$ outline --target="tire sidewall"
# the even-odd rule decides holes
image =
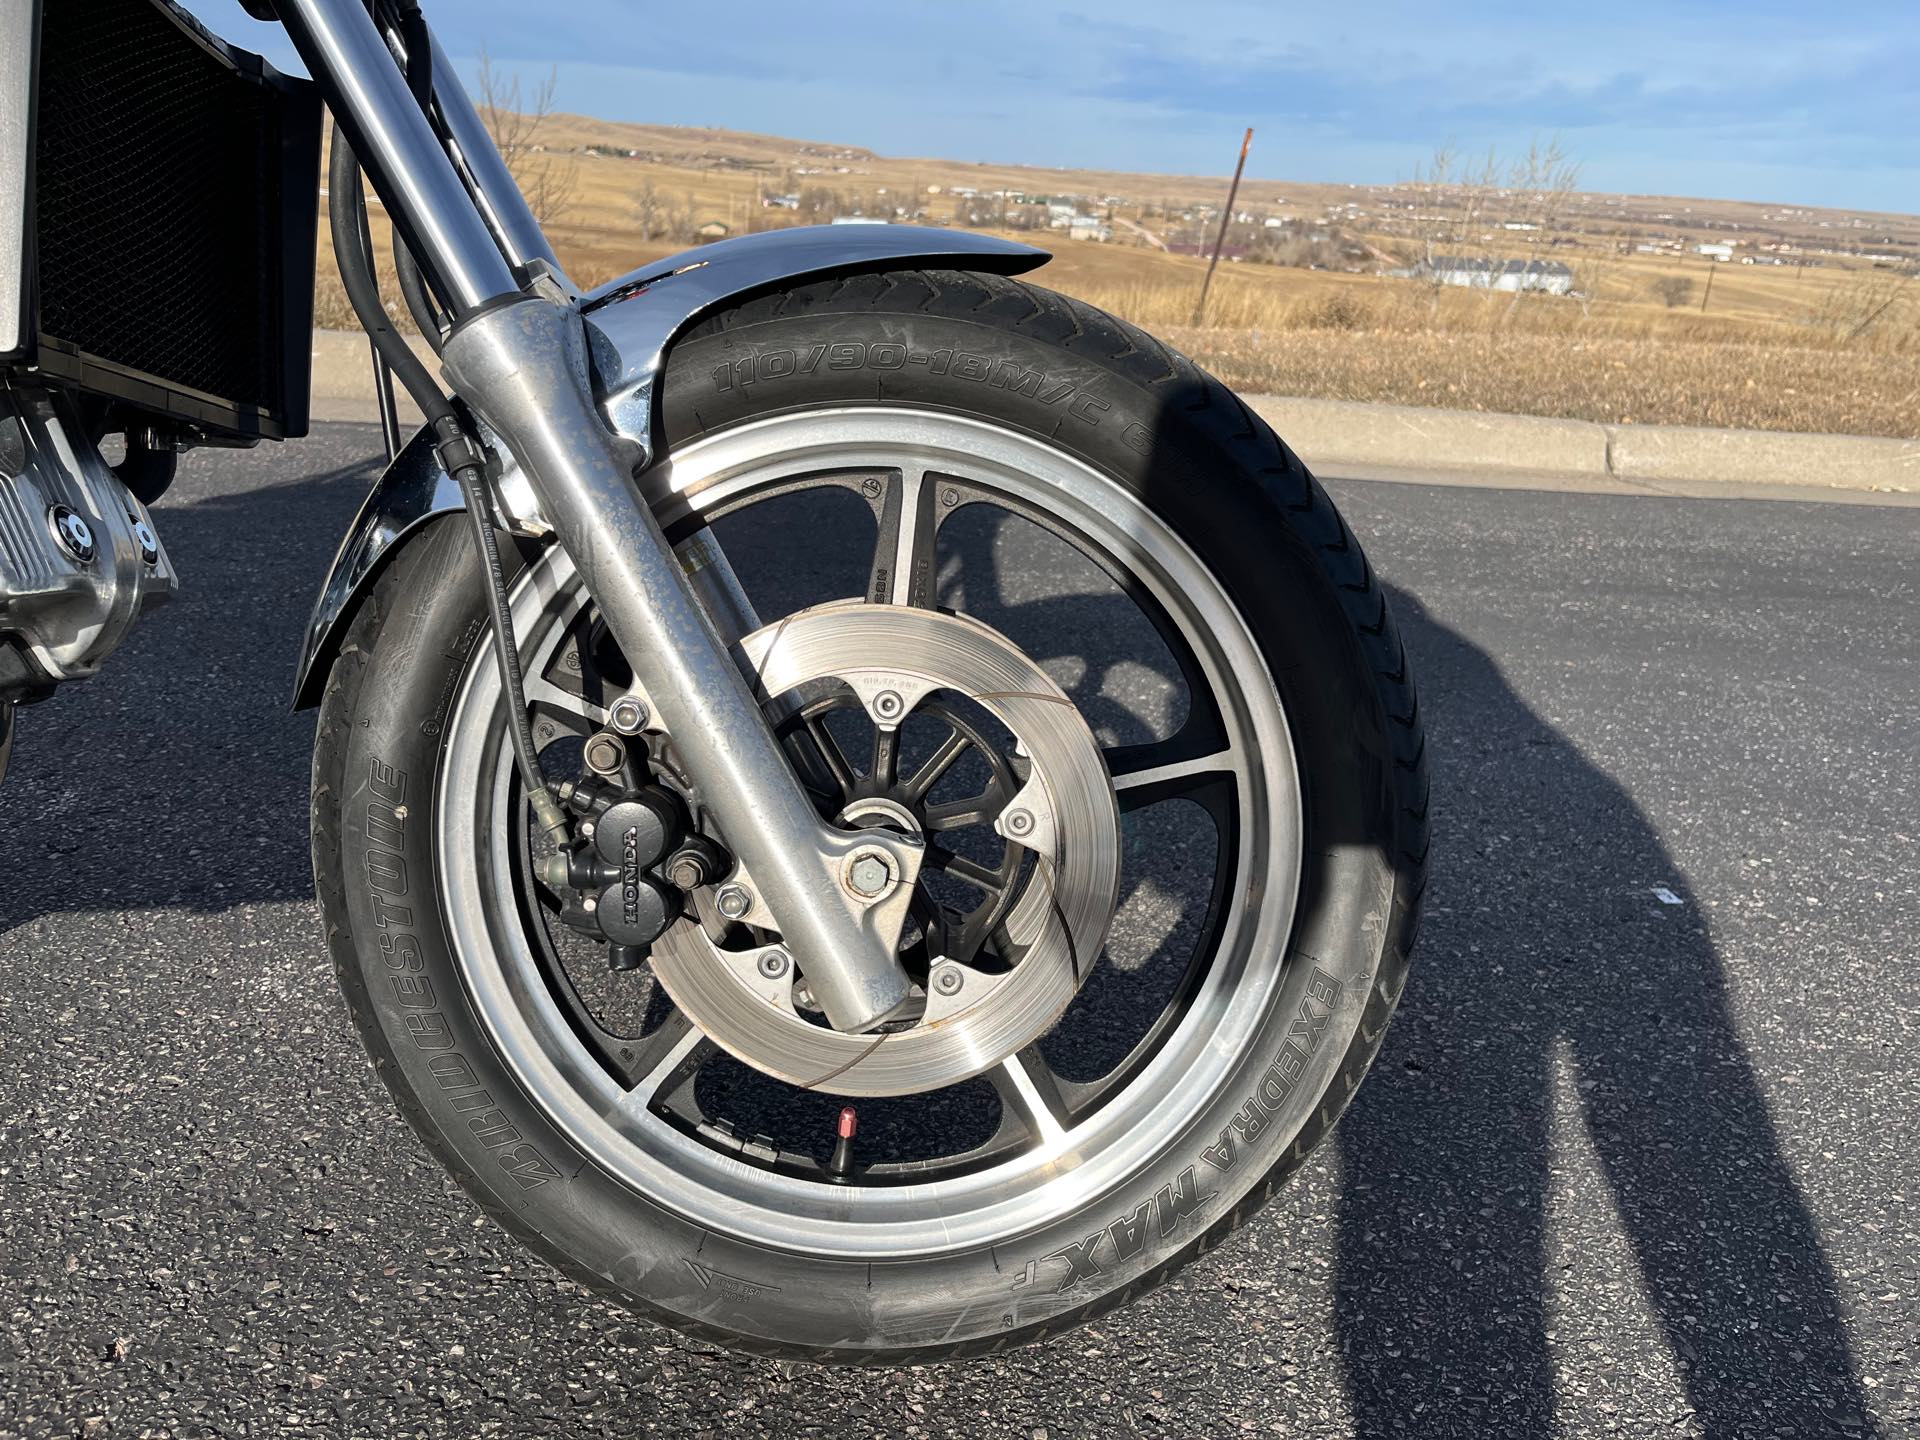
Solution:
[[[1271,478],[1243,473],[1181,423],[1179,396],[1155,395],[1118,377],[1109,365],[999,326],[935,315],[796,314],[697,338],[675,350],[662,391],[665,445],[784,411],[839,404],[889,404],[966,413],[1042,437],[1109,476],[1165,518],[1222,580],[1266,657],[1292,732],[1305,800],[1302,885],[1284,976],[1258,1041],[1175,1141],[1125,1185],[992,1247],[872,1265],[763,1247],[702,1228],[602,1173],[549,1122],[508,1068],[473,1008],[441,914],[433,837],[434,793],[449,705],[487,634],[479,568],[462,527],[442,520],[411,542],[388,576],[338,775],[341,880],[358,968],[347,980],[405,1109],[483,1205],[563,1269],[677,1325],[739,1346],[826,1359],[890,1359],[989,1348],[1075,1323],[1163,1277],[1177,1262],[1226,1232],[1300,1162],[1333,1121],[1366,1065],[1399,983],[1383,966],[1395,895],[1391,769],[1377,689],[1312,545],[1290,521]],[[959,364],[890,363],[899,353],[977,357]]]

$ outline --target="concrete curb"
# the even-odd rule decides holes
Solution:
[[[1893,494],[1920,493],[1920,441],[1848,436],[1597,423],[1374,404],[1250,395],[1247,402],[1315,469],[1333,473],[1354,468],[1412,473],[1433,469],[1482,472],[1497,483],[1525,477],[1583,477],[1629,490],[1704,485],[1848,489]]]
[[[1329,474],[1376,472],[1413,476],[1439,471],[1489,484],[1568,481],[1624,491],[1704,486],[1846,490],[1892,494],[1920,493],[1920,441],[1843,436],[1598,423],[1415,407],[1256,395],[1245,398],[1313,469]],[[317,331],[313,351],[313,418],[318,421],[376,421],[367,341],[356,332]],[[415,350],[437,374],[438,362],[422,339],[410,337]],[[419,412],[402,393],[400,413],[408,425],[420,423]]]
[[[343,421],[377,423],[379,418],[374,395],[369,342],[359,331],[314,331],[312,359],[311,416],[315,422]],[[397,409],[403,425],[418,426],[424,418],[403,389],[396,388]],[[440,362],[425,341],[417,336],[408,336],[409,345],[438,378]]]

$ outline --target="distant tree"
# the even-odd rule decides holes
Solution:
[[[552,115],[558,69],[554,69],[535,91],[523,96],[519,76],[505,76],[496,70],[483,47],[480,58],[479,83],[479,112],[499,151],[538,220],[546,225],[560,219],[573,203],[578,179],[572,166],[547,153],[540,139]]]
[[[636,193],[632,201],[633,211],[641,239],[650,240],[661,234],[665,228],[666,208],[665,203],[651,180],[647,180]]]
[[[830,221],[843,210],[840,197],[829,187],[815,185],[802,188],[797,195],[797,212],[808,224]]]
[[[1527,154],[1511,166],[1506,187],[1517,204],[1516,218],[1534,227],[1525,233],[1531,242],[1522,258],[1529,267],[1538,261],[1544,249],[1563,242],[1560,229],[1578,187],[1579,165],[1567,157],[1557,137],[1544,143],[1536,138],[1530,145]],[[1516,288],[1505,313],[1510,317],[1526,292]]]
[[[1669,308],[1679,308],[1689,302],[1693,289],[1693,282],[1691,278],[1679,275],[1663,275],[1653,280],[1652,291]]]
[[[694,206],[694,197],[690,194],[684,194],[665,208],[662,233],[664,237],[679,243],[689,243],[697,238],[699,222]]]

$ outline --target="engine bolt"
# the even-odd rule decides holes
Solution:
[[[883,691],[876,696],[873,703],[874,712],[882,719],[891,720],[897,718],[904,710],[904,701],[898,693],[890,691]]]
[[[636,698],[629,696],[616,700],[609,713],[609,722],[612,728],[622,734],[630,736],[638,734],[647,723],[649,716],[648,707]]]
[[[1027,810],[1015,810],[1008,813],[1005,820],[1006,829],[1011,835],[1022,836],[1031,832],[1034,826],[1033,816]]]
[[[728,919],[737,920],[742,918],[752,909],[752,898],[749,892],[743,885],[728,885],[719,891],[716,897],[716,904],[721,915]]]
[[[770,950],[759,956],[758,969],[765,978],[778,980],[786,974],[789,967],[789,958],[785,952],[778,950]]]
[[[64,505],[55,505],[50,512],[50,522],[57,539],[72,558],[81,562],[90,562],[97,551],[92,528],[79,513]]]
[[[964,987],[964,974],[957,966],[947,965],[938,969],[933,978],[934,987],[941,995],[950,996],[956,994]]]

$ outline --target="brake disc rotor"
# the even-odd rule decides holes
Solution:
[[[741,644],[769,704],[799,687],[836,679],[854,691],[877,729],[896,730],[930,694],[949,691],[977,704],[1011,732],[1030,769],[992,825],[999,836],[1036,857],[996,932],[1005,970],[996,972],[942,955],[931,955],[922,1015],[905,1027],[855,1036],[808,1020],[794,1000],[798,979],[777,946],[724,949],[692,918],[677,923],[652,946],[653,970],[678,1007],[715,1042],[750,1065],[795,1085],[859,1097],[933,1090],[979,1074],[1038,1039],[1054,1024],[1099,956],[1117,899],[1120,851],[1115,793],[1096,740],[1076,707],[1043,670],[1007,638],[972,618],[915,608],[847,602],[806,611],[749,635]],[[802,977],[808,957],[795,955]]]

